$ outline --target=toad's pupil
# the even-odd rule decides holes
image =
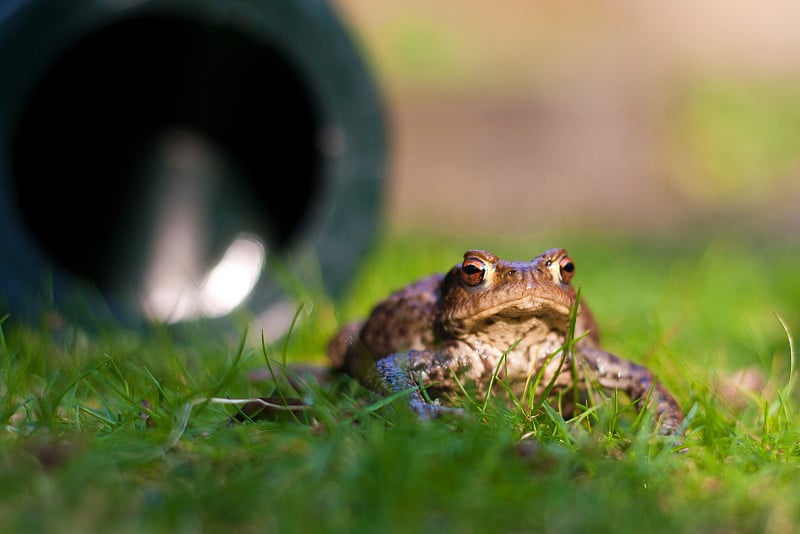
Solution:
[[[574,270],[574,264],[570,262],[566,262],[562,267],[563,270],[569,273],[573,272]]]

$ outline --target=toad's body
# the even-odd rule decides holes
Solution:
[[[576,292],[570,284],[575,265],[563,249],[553,249],[538,256],[530,262],[507,262],[485,251],[475,250],[465,253],[463,263],[455,266],[445,275],[433,275],[399,290],[375,306],[366,321],[348,325],[330,342],[329,351],[334,366],[370,386],[377,385],[388,391],[399,391],[423,385],[431,396],[446,399],[448,394],[460,391],[460,384],[473,384],[479,394],[484,394],[496,371],[518,397],[545,366],[534,395],[541,395],[550,384],[554,394],[574,385],[582,389],[585,385],[584,376],[606,388],[622,390],[639,403],[652,391],[653,404],[661,431],[668,433],[677,431],[682,419],[681,411],[671,394],[656,381],[650,370],[600,350],[596,325],[589,309],[581,302],[576,316],[574,337],[579,340],[574,347],[575,367],[568,358],[568,351],[560,351],[568,337],[571,310],[575,304]],[[419,392],[414,392],[410,404],[421,415],[431,415],[442,409],[425,401]]]

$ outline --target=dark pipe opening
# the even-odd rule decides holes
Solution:
[[[152,208],[150,197],[157,186],[144,170],[153,154],[153,145],[174,130],[193,134],[222,156],[224,177],[215,196],[223,206],[226,198],[251,199],[251,204],[215,219],[216,247],[224,247],[233,233],[248,231],[263,237],[269,249],[287,247],[320,189],[321,158],[316,145],[319,119],[303,78],[277,49],[239,29],[210,21],[164,16],[140,16],[115,23],[86,36],[65,50],[41,77],[27,101],[11,142],[11,168],[18,205],[33,235],[63,269],[92,282],[101,289],[118,285],[120,277],[134,277],[143,267],[148,238],[139,226],[149,218],[141,213]]]

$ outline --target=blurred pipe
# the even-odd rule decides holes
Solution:
[[[284,262],[301,283],[315,284],[317,277],[334,297],[342,291],[374,236],[379,219],[386,146],[381,98],[365,62],[338,13],[326,2],[310,0],[250,2],[238,0],[22,0],[5,3],[0,11],[0,300],[15,316],[33,320],[52,307],[81,318],[80,305],[130,323],[224,315],[236,304],[212,306],[199,295],[241,291],[251,286],[249,294],[236,296],[258,316],[286,299],[269,268],[267,258]],[[251,273],[235,287],[220,281],[223,272]],[[246,258],[251,263],[233,268],[232,258]]]

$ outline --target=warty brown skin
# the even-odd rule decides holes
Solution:
[[[564,249],[551,249],[528,262],[508,262],[482,250],[466,251],[463,262],[453,267],[446,275],[434,274],[395,292],[376,305],[365,321],[348,324],[331,340],[328,349],[335,368],[352,376],[367,386],[389,393],[417,388],[410,396],[410,406],[423,418],[451,409],[444,405],[428,403],[418,390],[422,386],[430,396],[446,403],[448,395],[462,391],[458,382],[472,384],[478,395],[483,396],[502,359],[500,378],[506,381],[515,395],[522,396],[533,377],[543,372],[534,395],[541,396],[552,382],[551,396],[575,386],[585,394],[586,383],[595,383],[608,390],[623,390],[640,408],[649,394],[659,430],[666,434],[677,433],[683,419],[679,405],[648,369],[602,350],[595,321],[584,301],[579,303],[575,325],[573,354],[560,350],[568,337],[570,311],[575,304],[576,292],[570,282],[574,274],[574,264]]]

